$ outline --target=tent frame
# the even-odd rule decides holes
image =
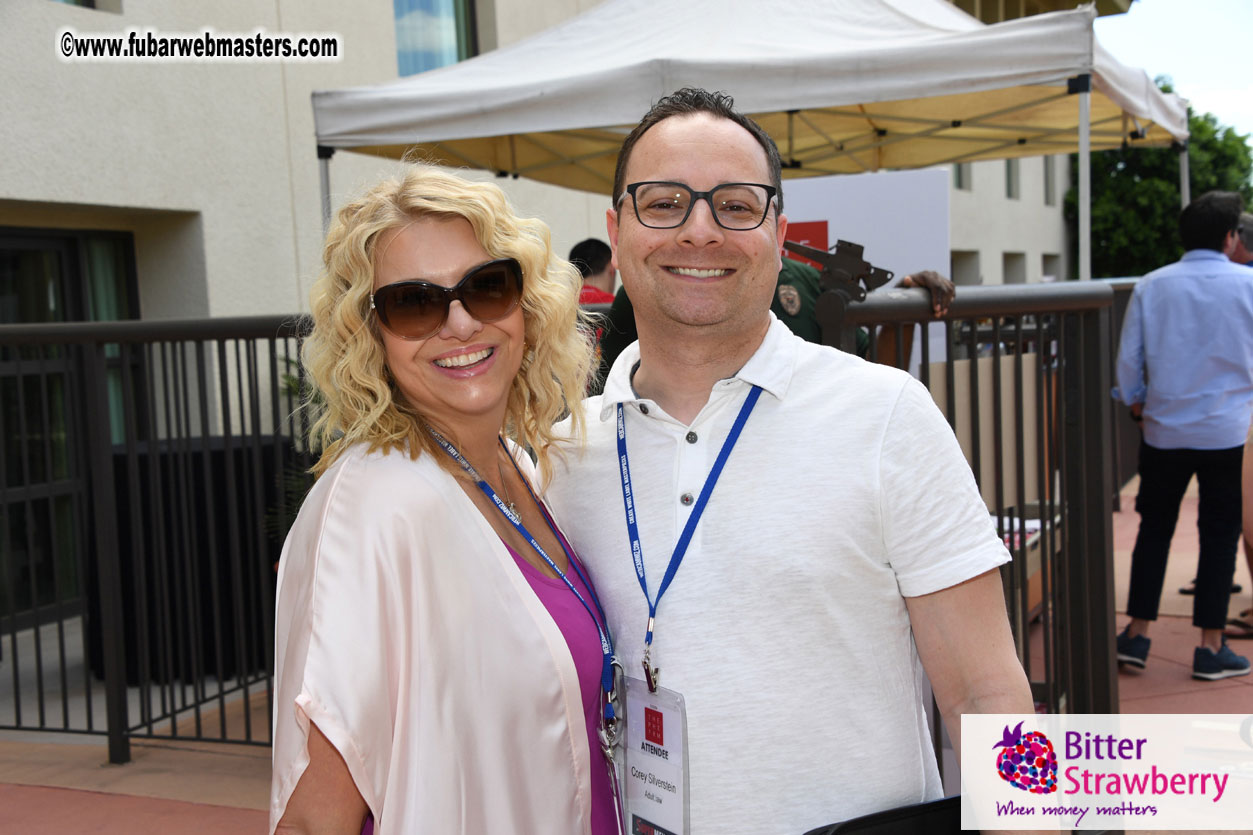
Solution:
[[[1078,170],[1079,208],[1079,280],[1091,280],[1091,138],[1093,134],[1091,119],[1091,74],[1083,73],[1068,80],[1067,90],[1007,108],[1001,108],[958,122],[912,117],[906,119],[926,126],[918,132],[888,134],[871,129],[864,144],[848,147],[848,140],[829,142],[834,149],[825,156],[798,156],[792,140],[792,122],[797,118],[808,121],[810,128],[820,133],[803,111],[788,112],[789,135],[782,152],[785,171],[804,168],[807,174],[841,172],[824,170],[814,162],[837,156],[848,156],[868,171],[876,169],[861,162],[856,155],[919,136],[939,133],[947,129],[975,124],[1000,129],[1011,127],[995,123],[997,118],[1070,95],[1077,95],[1079,131]],[[988,153],[1021,145],[1028,141],[1041,142],[1051,136],[1066,133],[1066,129],[1037,127],[1026,129],[1025,137],[938,161],[936,165],[960,163],[975,158],[986,159]],[[322,216],[324,232],[329,228],[332,213],[330,179],[330,162],[336,149],[318,144]],[[497,172],[499,176],[526,176],[548,165],[580,163],[612,152],[599,151],[580,158],[565,158],[553,152],[555,162],[534,164]],[[1179,143],[1181,205],[1186,206],[1190,201],[1187,143]],[[433,146],[471,168],[493,170],[491,166],[456,152],[437,141]],[[877,115],[858,106],[816,109],[820,112],[848,114],[852,111],[872,122]],[[1117,117],[1110,117],[1098,123],[1097,135],[1112,138],[1126,136],[1123,125],[1116,131],[1103,129]],[[589,129],[581,132],[603,139],[611,131]],[[524,134],[523,139],[542,147],[542,143]],[[1024,126],[1014,125],[1013,129],[1023,134]],[[1058,142],[1059,147],[1070,148],[1070,142]],[[897,122],[905,120],[895,115],[890,118]],[[961,141],[978,142],[982,140],[968,138]],[[588,171],[599,176],[590,166]]]

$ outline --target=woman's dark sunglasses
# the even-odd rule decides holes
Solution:
[[[383,327],[397,337],[413,340],[429,338],[444,326],[452,300],[458,300],[472,317],[483,323],[495,322],[509,315],[520,301],[522,290],[522,268],[515,259],[505,258],[487,262],[469,270],[456,285],[450,288],[424,281],[403,281],[381,287],[371,295],[371,306]]]

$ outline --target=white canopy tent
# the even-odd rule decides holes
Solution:
[[[610,192],[618,148],[629,129],[656,99],[682,86],[726,91],[774,137],[786,162],[785,177],[918,167],[964,161],[1080,151],[1080,277],[1089,266],[1087,153],[1092,149],[1185,142],[1187,135],[1186,103],[1177,96],[1162,94],[1142,71],[1121,66],[1095,43],[1091,6],[986,25],[942,0],[644,0],[610,0],[545,32],[476,58],[390,83],[313,94],[316,134],[323,166],[323,206],[329,218],[329,156],[336,148],[399,157],[409,152],[450,165],[480,168],[604,194]]]

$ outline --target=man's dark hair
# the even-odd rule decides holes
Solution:
[[[571,249],[568,260],[579,270],[581,276],[584,280],[590,275],[601,273],[611,261],[612,251],[608,244],[596,238],[589,238],[578,243]]]
[[[1225,244],[1227,235],[1238,228],[1241,214],[1244,209],[1242,196],[1234,192],[1212,191],[1201,195],[1184,208],[1180,216],[1179,227],[1182,244],[1185,250],[1206,249],[1222,252]]]
[[[766,153],[771,183],[776,189],[776,212],[782,212],[783,199],[781,179],[781,158],[775,142],[755,121],[735,110],[732,97],[722,92],[711,92],[697,88],[682,88],[656,102],[626,138],[619,153],[615,173],[612,198],[616,203],[625,191],[625,171],[634,146],[643,134],[660,122],[670,117],[702,113],[730,120],[750,133]]]

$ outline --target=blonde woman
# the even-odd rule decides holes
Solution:
[[[312,290],[313,329],[303,355],[324,403],[314,433],[326,449],[315,469],[319,475],[285,543],[278,579],[274,740],[270,830],[284,832],[575,833],[605,835],[616,830],[611,780],[596,738],[606,714],[611,644],[597,598],[577,558],[536,496],[551,467],[552,425],[581,396],[590,372],[592,346],[579,325],[579,273],[553,255],[545,225],[516,217],[493,184],[469,182],[430,166],[415,165],[341,209],[324,246],[325,271]],[[535,450],[538,472],[517,444]]]

